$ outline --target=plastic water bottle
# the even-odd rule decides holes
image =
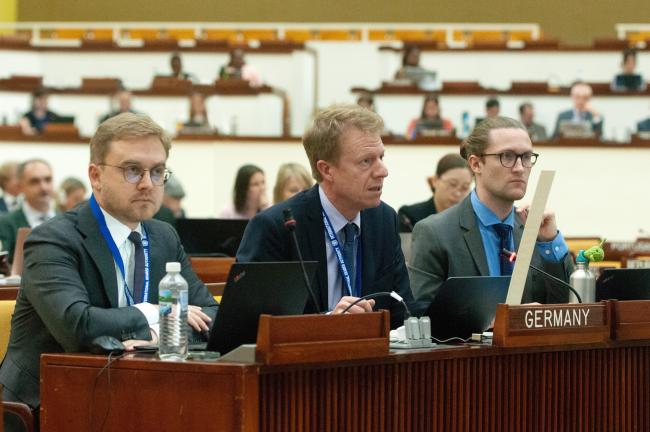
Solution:
[[[581,298],[583,303],[595,303],[595,278],[594,274],[590,272],[588,267],[589,261],[584,255],[584,250],[580,250],[576,260],[576,268],[570,277],[570,285],[577,291]],[[576,303],[577,299],[573,293],[571,293],[570,302]]]
[[[188,310],[188,285],[185,279],[180,275],[181,265],[177,262],[168,262],[166,266],[167,275],[160,281],[159,288],[159,309],[160,313],[159,356],[161,360],[184,360],[188,354],[188,336],[186,330],[186,326]]]

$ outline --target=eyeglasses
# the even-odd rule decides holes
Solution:
[[[124,178],[128,183],[137,184],[143,179],[145,171],[148,171],[152,183],[157,186],[161,186],[165,184],[171,175],[173,173],[163,165],[156,166],[150,169],[142,168],[141,166],[133,164],[129,165],[121,166],[106,164],[97,164],[99,165],[113,167],[122,170]]]
[[[500,160],[501,165],[506,168],[511,168],[515,166],[517,159],[521,159],[522,166],[526,168],[530,168],[535,164],[539,154],[531,152],[527,152],[519,154],[512,151],[505,151],[505,152],[489,154],[481,154],[480,157],[487,156],[498,156]]]
[[[471,187],[471,183],[467,183],[461,182],[455,179],[444,179],[440,178],[440,182],[441,181],[447,185],[450,189],[458,190],[463,193],[469,191]]]

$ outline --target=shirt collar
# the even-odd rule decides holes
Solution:
[[[99,206],[104,216],[106,223],[108,229],[115,244],[119,247],[125,242],[132,231],[129,227],[125,225],[111,215],[100,206]],[[142,236],[142,225],[143,224],[139,223],[135,230]]]
[[[500,220],[496,214],[491,209],[481,202],[476,192],[475,188],[471,193],[471,203],[474,211],[482,225],[489,226],[502,223],[509,225],[514,228],[514,207],[504,220]]]
[[[43,218],[49,219],[55,216],[55,212],[50,209],[46,212],[41,212],[35,209],[29,205],[27,201],[23,201],[22,205],[22,209],[24,213],[29,225],[33,227],[37,226],[43,222]]]
[[[358,229],[358,235],[361,235],[361,221],[360,212],[357,213],[354,219],[349,220],[339,212],[329,200],[322,188],[319,186],[318,188],[321,204],[332,225],[332,229],[337,233],[342,229],[350,222],[354,223]]]

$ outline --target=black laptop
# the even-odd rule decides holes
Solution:
[[[628,91],[639,91],[642,86],[642,79],[641,75],[637,74],[620,74],[616,76],[615,81],[617,87],[626,89]]]
[[[256,343],[259,318],[260,314],[280,315],[298,315],[303,314],[308,297],[308,292],[305,286],[302,268],[299,262],[260,262],[258,263],[235,263],[231,268],[207,347],[208,351],[218,351],[223,355],[243,344]],[[307,276],[312,284],[318,263],[314,261],[305,262]]]
[[[188,255],[199,256],[235,256],[242,239],[248,220],[234,219],[178,219],[176,222],[176,228],[185,251]]]
[[[444,341],[451,338],[467,339],[474,333],[479,333],[488,329],[495,316],[497,305],[505,302],[511,277],[507,276],[492,277],[477,276],[479,277],[451,277],[442,284],[427,313],[431,320],[432,336],[440,341]]]
[[[612,299],[625,300],[650,300],[650,269],[646,268],[627,268],[625,269],[604,269],[596,282],[596,301]]]

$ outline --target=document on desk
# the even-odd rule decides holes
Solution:
[[[556,171],[542,171],[534,194],[532,203],[529,209],[523,233],[517,253],[517,257],[511,279],[506,300],[506,304],[511,305],[520,305],[531,261],[535,248],[537,238],[543,215]]]

